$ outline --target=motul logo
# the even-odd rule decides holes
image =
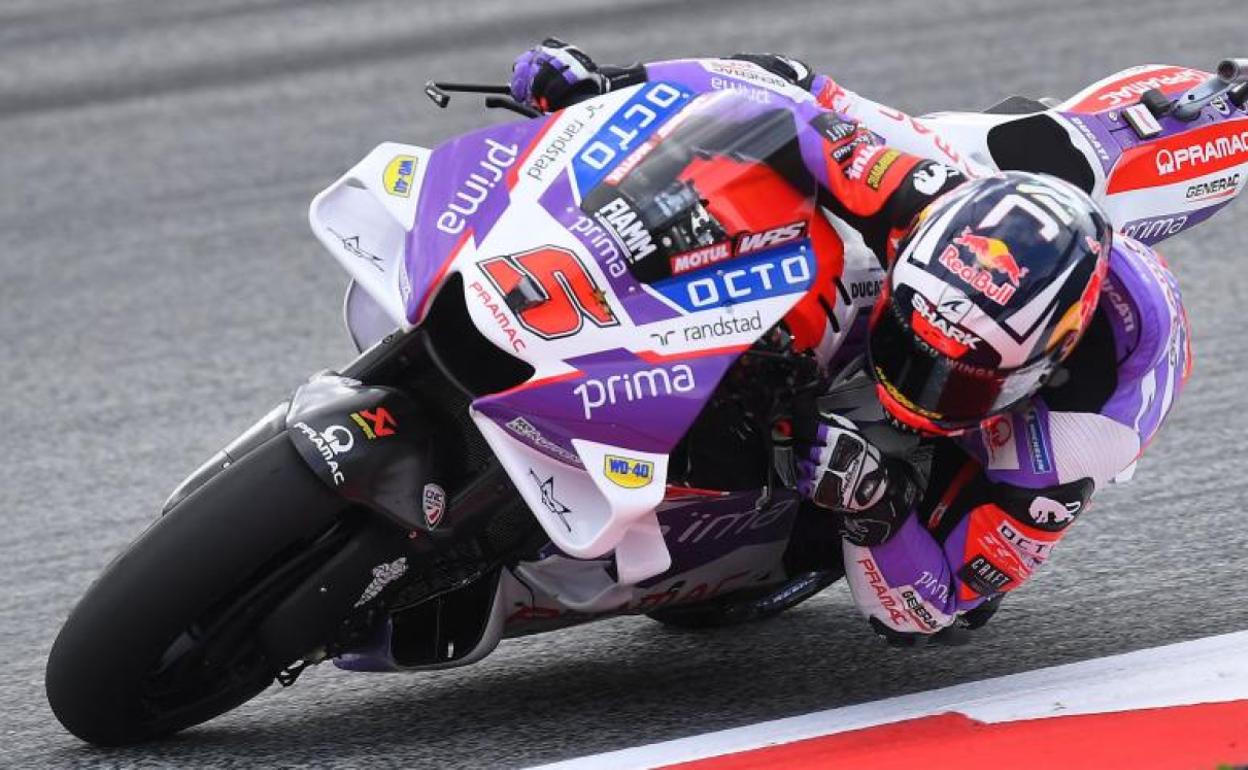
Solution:
[[[704,267],[730,258],[732,254],[729,242],[722,242],[674,256],[670,260],[672,274],[677,275]]]
[[[805,221],[800,221],[756,233],[747,233],[737,237],[736,252],[739,256],[759,251],[783,244],[800,238],[804,235],[805,227]]]

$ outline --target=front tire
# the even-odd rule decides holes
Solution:
[[[208,720],[243,703],[265,689],[289,660],[268,660],[253,631],[291,583],[307,574],[297,568],[306,555],[322,547],[347,505],[312,475],[283,431],[219,474],[157,521],[105,569],[71,613],[53,645],[46,670],[46,693],[54,714],[69,731],[85,741],[102,745],[122,745],[156,738]]]

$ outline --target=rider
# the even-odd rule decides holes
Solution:
[[[816,410],[816,428],[807,434],[798,488],[817,505],[840,513],[846,575],[855,602],[879,634],[900,645],[951,636],[953,627],[979,627],[990,617],[1002,597],[1025,582],[1102,485],[1127,478],[1176,399],[1191,369],[1189,329],[1176,281],[1157,253],[1111,230],[1103,213],[1083,191],[1052,177],[1017,172],[995,173],[957,154],[919,121],[863,99],[796,61],[771,54],[614,68],[598,67],[582,51],[552,38],[517,58],[511,90],[515,99],[546,112],[651,78],[681,79],[690,63],[741,80],[743,87],[806,88],[822,110],[809,122],[822,141],[822,162],[805,164],[820,186],[820,205],[858,230],[889,271],[872,313],[864,375],[838,383]],[[858,409],[846,420],[845,394],[872,387],[875,411],[913,438],[908,442],[871,424],[870,410]],[[892,131],[887,144],[853,119],[869,115]],[[943,157],[957,168],[924,157]]]

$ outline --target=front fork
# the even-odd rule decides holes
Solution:
[[[365,383],[403,381],[403,373],[420,366],[436,366],[420,329],[388,336],[338,373],[319,373],[210,459],[173,491],[162,512],[166,514],[227,467],[244,460],[257,447],[285,431],[309,471],[351,505],[340,524],[350,527],[351,535],[294,587],[260,625],[259,636],[270,660],[280,663],[301,658],[313,663],[356,645],[390,620],[391,607],[415,606],[429,597],[458,591],[496,572],[501,552],[527,539],[535,526],[505,472],[495,462],[449,493],[443,486],[437,442],[438,425],[412,397],[397,388]],[[508,529],[500,535],[499,516]]]

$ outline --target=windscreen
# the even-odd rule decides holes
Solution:
[[[805,238],[807,222],[813,210],[815,185],[802,161],[798,147],[795,120],[791,111],[763,106],[731,92],[715,92],[694,99],[606,175],[598,185],[584,196],[582,209],[614,233],[627,252],[630,272],[639,280],[650,282],[698,270]]]

